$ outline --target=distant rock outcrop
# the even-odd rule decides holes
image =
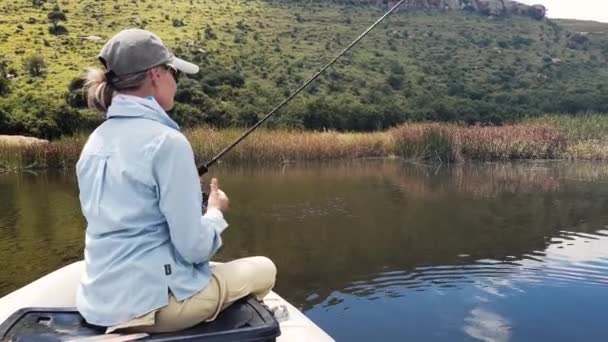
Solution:
[[[500,0],[476,0],[477,6],[477,10],[483,14],[491,16],[496,16],[500,15],[505,11],[504,2]]]
[[[489,16],[499,16],[505,14],[516,14],[529,16],[537,20],[541,20],[545,17],[547,9],[542,5],[527,5],[511,0],[406,0],[401,6],[400,10],[430,9],[449,10],[469,10],[476,11]],[[388,7],[392,7],[398,3],[398,0],[375,0],[376,4]]]
[[[530,7],[528,14],[535,19],[539,20],[543,19],[546,15],[547,10],[545,6],[536,4]]]

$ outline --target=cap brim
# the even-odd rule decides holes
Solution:
[[[195,74],[199,71],[199,67],[196,65],[176,57],[175,57],[166,64],[168,64],[174,67],[178,70],[186,74]]]

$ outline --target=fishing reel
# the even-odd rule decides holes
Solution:
[[[202,191],[202,210],[203,214],[207,211],[209,195],[203,190]]]
[[[205,190],[203,186],[203,184],[201,184],[202,201],[201,208],[203,214],[207,211],[209,196],[209,194],[205,192]],[[197,170],[199,175],[199,179],[205,174],[209,171],[208,170],[207,164],[202,164],[197,167]]]

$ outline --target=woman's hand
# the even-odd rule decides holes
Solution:
[[[213,178],[210,185],[210,191],[208,201],[208,209],[213,208],[218,209],[223,212],[227,210],[229,203],[229,199],[223,191],[219,189],[219,183],[217,178]]]

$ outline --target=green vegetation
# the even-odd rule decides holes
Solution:
[[[340,3],[243,0],[222,1],[182,0],[155,2],[148,0],[116,1],[85,0],[81,1],[19,0],[0,4],[0,134],[22,134],[51,138],[89,130],[102,120],[85,109],[79,78],[89,66],[97,66],[96,56],[106,39],[124,27],[141,27],[158,33],[176,54],[190,58],[202,67],[202,73],[180,83],[177,105],[172,114],[183,127],[192,127],[203,124],[219,128],[250,125],[309,77],[384,12],[384,7]],[[390,17],[322,77],[267,124],[269,128],[357,131],[383,130],[407,121],[441,121],[501,124],[544,113],[608,112],[608,37],[597,29],[588,35],[576,33],[573,22],[540,21],[517,15],[493,18],[469,12],[402,11]]]
[[[59,24],[58,22],[67,21],[67,17],[57,4],[55,6],[51,12],[49,12],[47,16],[49,21],[51,22],[53,26],[49,27],[49,32],[52,34],[63,34],[67,33],[67,29]]]

